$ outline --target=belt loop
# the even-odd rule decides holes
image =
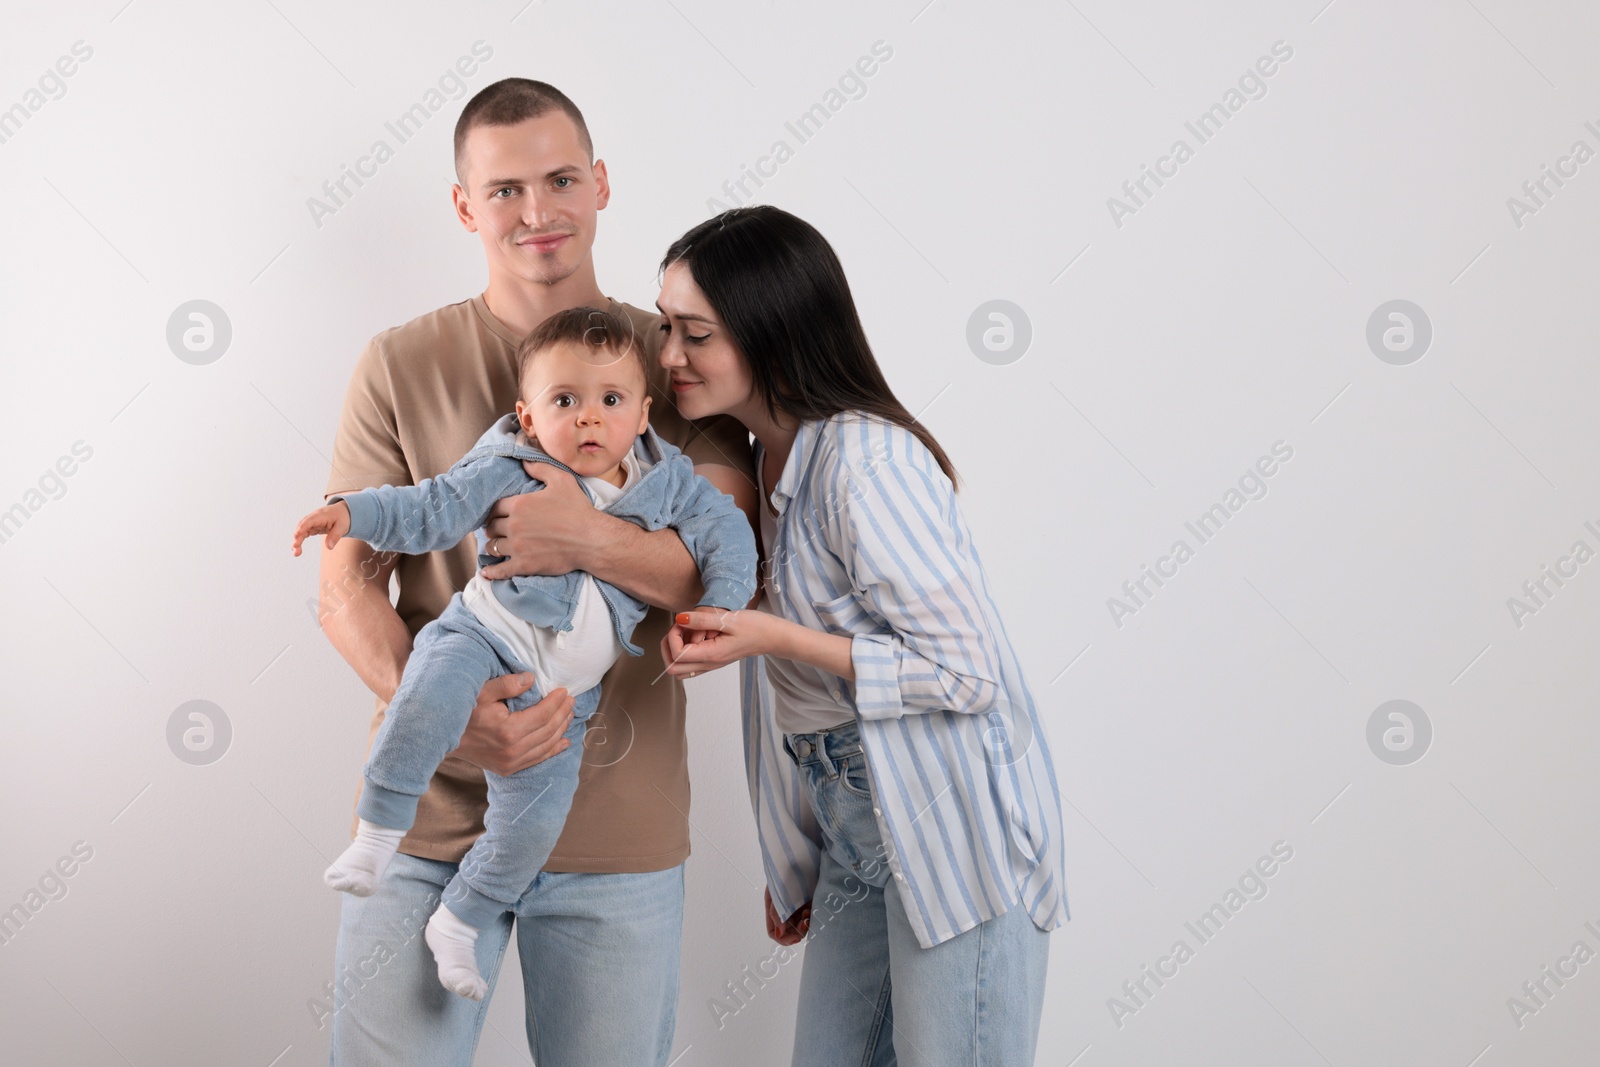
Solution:
[[[830,781],[836,779],[839,773],[836,765],[828,750],[828,742],[829,738],[826,732],[820,732],[815,735],[816,739],[815,750],[817,757],[823,766]]]

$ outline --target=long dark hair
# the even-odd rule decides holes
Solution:
[[[770,204],[730,209],[695,226],[670,246],[662,262],[662,271],[677,263],[685,264],[749,364],[755,388],[771,414],[781,413],[800,420],[822,419],[847,411],[861,411],[906,428],[927,447],[953,485],[958,480],[954,465],[932,434],[912,416],[891,390],[868,344],[840,262],[825,238],[812,225]]]

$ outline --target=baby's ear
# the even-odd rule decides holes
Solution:
[[[638,434],[643,434],[649,425],[649,412],[652,398],[647,396],[643,399],[641,413],[641,419],[638,430]]]

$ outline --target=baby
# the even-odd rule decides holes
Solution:
[[[601,678],[621,653],[642,654],[630,637],[648,606],[619,589],[582,571],[490,581],[477,573],[437,619],[421,629],[366,764],[356,839],[324,874],[330,887],[362,896],[372,893],[415,816],[417,805],[442,758],[457,746],[483,685],[496,675],[532,673],[536,687],[507,705],[519,711],[561,686],[576,698],[567,750],[505,778],[486,771],[489,804],[483,832],[462,862],[426,927],[425,940],[434,954],[441,984],[462,996],[481,1000],[487,988],[474,959],[477,933],[518,901],[542,868],[560,834],[577,785],[586,722],[598,706]],[[648,428],[649,398],[644,354],[627,319],[590,307],[553,314],[524,340],[518,350],[520,396],[513,415],[504,416],[447,472],[414,486],[387,486],[339,496],[301,520],[294,533],[294,554],[308,536],[324,535],[328,546],[349,535],[381,551],[419,553],[450,548],[476,528],[480,567],[500,561],[487,553],[483,525],[497,499],[543,488],[523,467],[524,459],[551,463],[572,471],[597,507],[649,530],[673,527],[699,567],[705,594],[699,604],[733,610],[745,607],[755,590],[756,547],[749,522],[729,497],[695,474],[691,460]]]

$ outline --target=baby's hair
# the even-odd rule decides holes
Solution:
[[[635,362],[648,390],[649,374],[644,345],[633,324],[626,316],[593,307],[583,306],[561,311],[549,316],[522,341],[516,353],[519,385],[524,382],[533,363],[539,354],[561,344],[574,345],[584,352],[585,358],[604,357],[607,363],[629,358]]]

